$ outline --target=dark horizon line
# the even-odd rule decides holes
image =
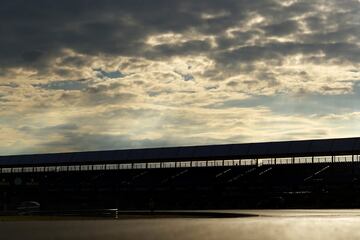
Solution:
[[[360,135],[359,137],[350,137],[328,138],[313,138],[309,139],[287,140],[264,141],[254,142],[250,142],[228,143],[212,144],[190,145],[169,146],[161,147],[150,147],[128,148],[112,149],[96,150],[74,151],[57,152],[39,153],[32,153],[16,154],[0,155],[0,158],[4,157],[21,156],[47,155],[69,154],[86,153],[110,152],[119,151],[153,150],[168,149],[194,148],[208,147],[235,146],[242,145],[265,144],[287,143],[300,142],[311,142],[315,141],[317,142],[322,141],[343,140],[360,139]]]

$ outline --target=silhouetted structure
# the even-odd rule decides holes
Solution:
[[[203,146],[160,148],[104,151],[10,156],[0,156],[0,206],[4,209],[14,209],[23,201],[35,201],[41,203],[42,210],[85,209],[115,208],[122,209],[208,209],[235,208],[349,208],[360,207],[360,187],[359,183],[360,169],[360,138],[345,138],[341,139],[313,140]]]

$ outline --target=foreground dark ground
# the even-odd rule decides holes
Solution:
[[[182,209],[221,209],[288,208],[360,208],[360,164],[356,162],[350,163],[333,163],[266,165],[262,166],[230,166],[186,168],[140,169],[95,171],[53,172],[31,173],[2,173],[0,181],[0,208],[5,211],[14,211],[22,201],[36,201],[40,203],[42,211],[80,210],[98,209],[141,210]]]

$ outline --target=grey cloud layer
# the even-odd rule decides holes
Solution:
[[[328,58],[337,57],[359,62],[359,48],[356,44],[359,38],[359,6],[357,1],[309,1],[295,3],[289,6],[283,6],[280,1],[241,1],[235,0],[213,1],[209,0],[191,1],[138,1],[93,1],[48,1],[42,0],[34,2],[14,0],[15,1],[2,1],[0,11],[0,44],[1,48],[0,61],[2,67],[10,65],[43,67],[49,59],[55,57],[61,49],[68,48],[77,52],[91,55],[104,54],[158,58],[199,53],[212,56],[219,61],[246,61],[271,57],[280,58],[279,55],[323,51]],[[181,33],[191,31],[215,37],[219,47],[212,48],[208,40],[192,40],[176,44],[168,44],[164,43],[154,47],[147,46],[145,42],[147,36],[169,32]],[[260,24],[238,33],[237,41],[232,41],[226,37],[225,31],[232,27],[240,27],[255,15],[263,17],[264,21]],[[299,40],[282,43],[267,43],[267,36],[284,36],[294,34]],[[263,43],[247,43],[246,40],[256,37]],[[80,64],[73,58],[63,64]],[[322,6],[330,9],[320,11]],[[204,17],[205,13],[211,17]]]
[[[354,102],[359,101],[360,31],[360,4],[358,0],[324,0],[306,1],[265,0],[261,1],[239,0],[67,0],[56,1],[48,0],[28,1],[24,0],[5,0],[0,2],[0,142],[0,153],[36,152],[105,149],[117,148],[184,145],[318,137],[348,136],[360,129],[355,123],[360,117],[360,110]]]

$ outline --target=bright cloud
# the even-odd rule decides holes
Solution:
[[[360,5],[358,1],[277,1],[273,0],[245,2],[232,0],[216,1],[174,1],[167,3],[160,1],[89,1],[85,4],[81,1],[60,1],[50,6],[45,0],[33,3],[14,0],[0,3],[0,19],[4,24],[0,29],[0,126],[1,154],[93,150],[123,148],[224,143],[355,136],[359,129],[360,69],[359,27]]]

